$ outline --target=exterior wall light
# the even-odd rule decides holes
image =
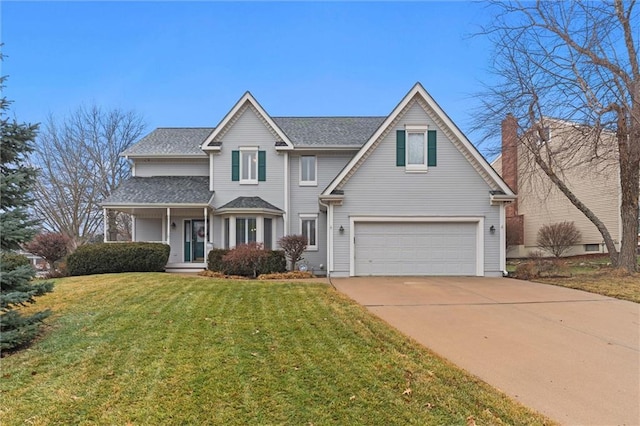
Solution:
[[[495,230],[496,230],[494,225],[491,225],[489,229],[489,230],[491,234],[495,234]]]
[[[344,232],[344,227],[341,225],[339,229],[340,234],[343,234]]]

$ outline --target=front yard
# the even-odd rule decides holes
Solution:
[[[504,395],[404,337],[326,285],[221,280],[150,273],[66,278],[58,281],[54,292],[38,299],[35,309],[52,308],[54,312],[43,336],[30,348],[2,359],[0,423],[4,425],[87,424],[238,424],[354,424],[418,424],[422,425],[511,424],[551,424],[549,420],[512,401]]]

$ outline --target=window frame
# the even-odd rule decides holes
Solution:
[[[307,237],[308,243],[305,251],[319,251],[318,240],[319,233],[318,224],[318,214],[299,214],[299,227],[301,235],[305,235],[305,228],[304,223],[308,221],[309,222],[314,222],[314,235],[315,244],[313,245],[310,244],[309,237]]]
[[[301,155],[299,159],[299,186],[317,186],[318,166],[318,161],[316,155]],[[303,158],[313,158],[314,162],[314,180],[304,180],[303,171],[303,163],[304,165]]]
[[[239,184],[245,184],[258,185],[258,153],[259,147],[241,147],[237,150],[239,150]],[[245,154],[253,154],[253,167],[249,169],[248,179],[244,178],[244,163]]]
[[[247,244],[258,241],[258,216],[236,216],[235,219],[236,226],[235,241],[235,246],[242,244]],[[243,241],[239,241],[238,225],[238,221],[244,221],[244,232],[242,236]],[[254,222],[255,229],[253,231],[255,235],[254,237],[254,241],[249,241],[250,233],[251,235],[250,221]]]
[[[405,172],[426,172],[428,169],[428,125],[405,125]],[[423,162],[416,164],[410,164],[409,160],[410,152],[409,142],[410,140],[410,134],[422,134]]]

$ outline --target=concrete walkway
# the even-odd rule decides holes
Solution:
[[[369,277],[331,280],[338,289],[402,332],[517,400],[559,422],[568,425],[640,425],[640,305],[589,293],[554,286],[501,278],[457,278]]]

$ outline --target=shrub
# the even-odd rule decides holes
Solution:
[[[288,235],[280,238],[278,242],[283,251],[290,262],[290,268],[292,271],[295,270],[295,264],[304,258],[302,256],[307,246],[307,240],[305,236],[301,235]]]
[[[34,239],[25,245],[25,249],[31,253],[41,257],[46,260],[52,273],[55,271],[57,262],[64,258],[69,252],[68,248],[69,246],[70,240],[66,235],[59,233],[43,233],[35,236]]]
[[[207,266],[208,270],[218,272],[224,272],[225,268],[224,266],[223,257],[230,251],[227,249],[213,249],[209,251],[207,259]]]
[[[539,277],[539,271],[535,261],[530,261],[525,262],[520,264],[516,266],[515,274],[516,278],[524,280],[529,280],[534,279]]]
[[[157,243],[134,242],[132,243],[97,244],[84,245],[79,248],[67,258],[67,268],[70,275],[85,275],[107,273],[134,272],[163,272],[169,257],[170,248],[167,244]]]
[[[253,271],[243,267],[239,267],[234,257],[231,262],[223,260],[226,255],[235,249],[230,250],[226,249],[212,249],[209,253],[207,259],[207,266],[208,270],[219,273],[223,275],[232,275],[253,276]],[[262,256],[257,269],[258,274],[280,273],[286,271],[286,259],[283,251],[280,250],[268,251],[263,250],[264,256]]]
[[[29,266],[31,261],[25,256],[17,253],[1,251],[0,254],[0,271],[11,271],[16,269],[22,266]]]
[[[267,255],[263,259],[259,267],[259,274],[266,274],[281,273],[286,271],[286,259],[284,251],[280,250],[275,250],[271,251],[266,251]]]
[[[240,244],[226,254],[222,260],[227,274],[238,275],[257,277],[259,268],[264,259],[267,255],[261,243],[252,242],[248,244]]]
[[[548,225],[544,225],[538,230],[537,239],[537,246],[556,257],[561,257],[564,252],[579,242],[581,238],[581,234],[573,222],[565,221]]]

